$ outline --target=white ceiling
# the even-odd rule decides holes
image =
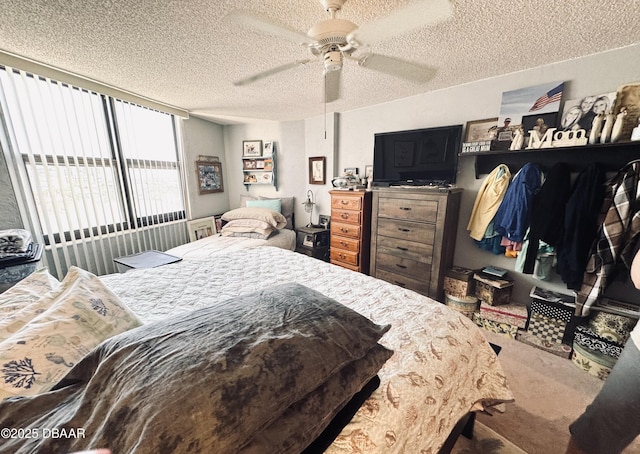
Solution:
[[[264,70],[309,56],[308,50],[287,40],[234,25],[223,19],[228,12],[238,8],[251,11],[304,33],[314,24],[329,17],[318,0],[94,0],[30,1],[0,1],[0,49],[174,106],[189,110],[192,115],[223,123],[257,119],[288,121],[312,117],[324,113],[322,65],[316,62],[274,75],[250,85],[235,87],[232,82]],[[342,98],[326,106],[327,112],[352,110],[388,101],[625,46],[640,42],[640,0],[548,0],[530,1],[452,0],[454,15],[447,22],[413,31],[372,46],[372,52],[436,67],[438,72],[430,82],[420,85],[357,66],[353,61],[345,61],[342,77]],[[363,25],[406,4],[407,0],[348,0],[337,17]]]

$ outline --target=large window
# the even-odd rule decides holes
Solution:
[[[45,242],[50,244],[139,228],[186,218],[173,116],[82,89],[15,70],[0,67],[0,79],[5,115],[14,150],[23,160]]]

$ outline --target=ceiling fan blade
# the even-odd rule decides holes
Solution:
[[[287,70],[302,65],[309,63],[312,59],[302,59],[272,68],[253,75],[249,77],[233,82],[233,85],[237,86],[241,86],[246,85],[252,83],[256,81]]]
[[[424,83],[432,79],[435,75],[436,69],[432,67],[420,65],[396,58],[377,54],[368,54],[358,59],[358,64],[363,67],[387,74],[392,76],[402,78],[420,84]]]
[[[231,22],[242,26],[248,29],[259,30],[273,36],[285,38],[298,44],[307,45],[314,41],[306,35],[298,31],[265,19],[252,12],[247,11],[237,10],[227,14],[224,18]]]
[[[445,20],[452,16],[453,12],[453,8],[449,0],[418,0],[410,3],[398,9],[386,16],[363,25],[353,32],[347,37],[347,41],[355,47],[365,45],[369,45],[389,39],[395,36],[418,28],[436,24]]]
[[[325,97],[324,102],[329,103],[337,100],[340,98],[341,76],[342,70],[334,71],[325,72],[324,79],[324,91]]]

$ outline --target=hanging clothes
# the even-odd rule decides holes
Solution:
[[[581,287],[576,299],[576,315],[589,316],[590,309],[602,294],[619,260],[623,262],[629,270],[632,258],[632,254],[637,237],[640,232],[640,211],[638,206],[640,202],[639,186],[640,176],[640,162],[635,161],[622,168],[609,184],[605,197],[605,205],[610,201],[604,220],[598,231],[597,239],[593,246]]]
[[[561,162],[555,164],[547,173],[544,183],[537,194],[533,197],[531,212],[531,221],[524,261],[523,274],[533,274],[538,256],[540,241],[544,241],[547,245],[555,247],[561,241],[564,224],[566,204],[569,198],[571,191],[570,173],[569,166],[565,163]]]
[[[600,164],[594,163],[589,165],[578,174],[566,204],[563,233],[561,239],[556,247],[558,261],[556,271],[569,289],[579,290],[583,279],[587,261],[600,224],[599,217],[603,207],[606,187],[606,175]]]
[[[537,164],[531,163],[526,163],[514,177],[494,218],[495,231],[509,240],[513,242],[522,242],[530,223],[531,205],[533,197],[542,184],[543,173]]]
[[[511,174],[509,168],[504,164],[500,164],[484,179],[476,197],[467,228],[470,233],[470,237],[477,241],[482,241],[505,195],[511,179]]]

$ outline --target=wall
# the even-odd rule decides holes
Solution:
[[[614,91],[620,84],[640,82],[640,44],[618,50],[502,76],[362,109],[340,113],[337,169],[354,166],[361,168],[373,161],[373,135],[378,132],[401,130],[456,124],[463,124],[467,121],[498,116],[502,92],[551,81],[566,80],[564,99],[571,99],[586,95]],[[477,268],[490,263],[510,269],[514,268],[512,260],[477,249],[471,243],[466,227],[474,201],[483,178],[475,179],[473,157],[460,157],[457,185],[464,188],[454,261],[455,265]],[[532,277],[513,273],[517,279],[514,289],[514,300],[523,302],[528,300],[528,293],[532,286],[541,283]],[[544,286],[567,292],[566,286],[558,279]],[[307,134],[318,134],[318,131],[307,130]]]
[[[273,197],[295,197],[295,221],[297,226],[305,225],[302,220],[306,219],[302,203],[306,194],[307,168],[307,162],[305,158],[305,125],[304,121],[284,122],[264,122],[225,126],[225,147],[227,159],[228,192],[225,186],[225,192],[228,197],[230,208],[235,208],[239,207],[241,195]],[[277,173],[277,190],[274,186],[266,185],[250,185],[247,189],[243,183],[242,162],[242,143],[246,140],[256,140],[271,141],[275,142]]]
[[[186,186],[188,205],[188,219],[196,219],[222,213],[229,209],[228,191],[231,182],[226,179],[228,172],[224,141],[224,130],[223,126],[193,117],[187,120],[181,119],[182,139],[183,148],[185,155],[185,163]],[[222,164],[223,185],[224,193],[199,194],[196,163],[199,155],[210,156],[218,156]]]
[[[0,213],[3,213],[0,217],[0,230],[19,228],[24,228],[17,202],[8,171],[7,164],[4,154],[0,153]]]

